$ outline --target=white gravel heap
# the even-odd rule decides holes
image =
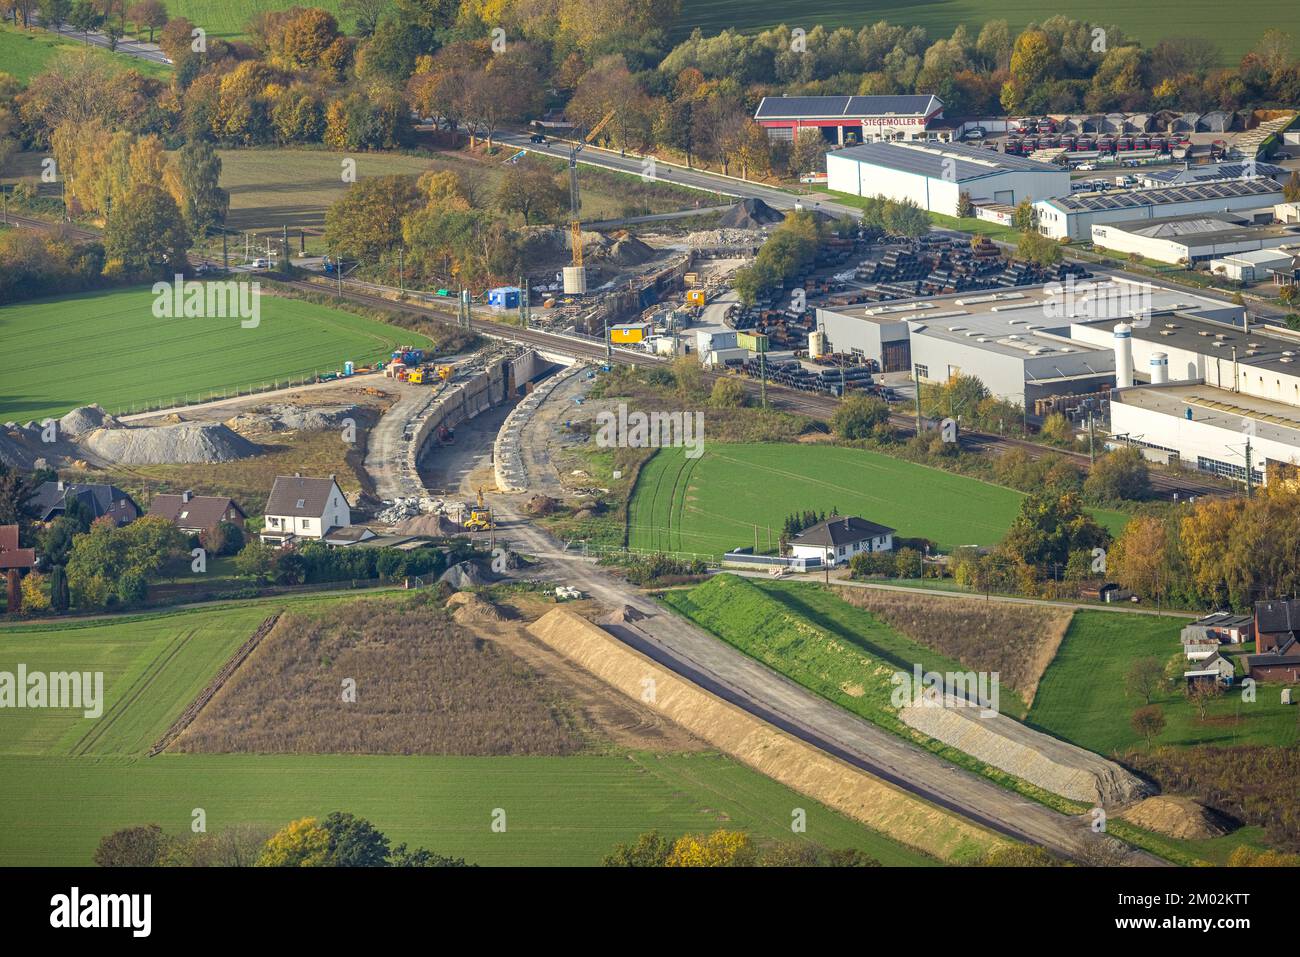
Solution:
[[[104,459],[127,465],[222,463],[258,454],[261,449],[223,424],[182,423],[173,425],[131,428],[120,427],[96,429],[79,439],[83,447]]]

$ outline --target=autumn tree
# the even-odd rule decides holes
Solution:
[[[131,191],[109,212],[105,233],[106,273],[114,269],[124,276],[147,278],[184,271],[188,267],[187,253],[192,241],[174,197],[160,186],[145,185]]]
[[[1102,504],[1124,501],[1138,501],[1150,498],[1151,490],[1149,469],[1139,450],[1132,447],[1124,447],[1098,456],[1090,469],[1084,484],[1084,495],[1092,502]]]
[[[746,866],[755,862],[756,850],[748,835],[744,832],[719,829],[709,834],[686,834],[675,842],[664,864],[669,867],[727,867]]]
[[[314,818],[308,817],[291,822],[267,840],[256,862],[257,867],[320,867],[329,865],[331,834]]]
[[[1164,689],[1167,683],[1163,665],[1159,659],[1151,656],[1134,659],[1125,675],[1125,686],[1128,693],[1143,699],[1146,705],[1150,705],[1153,701]]]
[[[155,865],[166,844],[166,838],[160,826],[152,824],[124,828],[102,837],[93,854],[94,863],[101,867],[149,867]]]
[[[155,31],[165,27],[169,20],[169,15],[166,7],[162,0],[140,0],[127,9],[127,16],[138,28],[146,28],[149,32],[149,42],[153,44]]]
[[[1153,739],[1159,736],[1164,730],[1166,726],[1166,720],[1162,709],[1158,706],[1149,704],[1135,710],[1131,716],[1130,725],[1134,732],[1144,739],[1147,749],[1150,750]]]
[[[602,867],[664,867],[673,849],[673,842],[662,836],[657,830],[640,834],[631,844],[619,843],[602,861]]]
[[[560,183],[553,169],[543,161],[527,155],[515,161],[506,167],[497,187],[495,201],[498,208],[506,214],[516,213],[521,216],[524,224],[551,221],[565,209],[568,201],[567,190]]]
[[[389,175],[365,178],[350,185],[341,198],[331,205],[326,214],[325,240],[327,247],[339,255],[373,262],[382,255],[397,248],[402,242],[403,219],[418,208],[420,198],[415,180],[409,176]]]
[[[229,206],[229,193],[219,186],[222,162],[207,140],[189,140],[178,153],[178,171],[183,194],[182,214],[191,235],[197,237],[206,235],[208,231],[224,224]]]

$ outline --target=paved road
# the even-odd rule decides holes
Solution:
[[[100,31],[85,33],[71,29],[64,24],[57,29],[51,31],[63,37],[96,46],[126,56],[166,65],[170,65],[171,61],[164,55],[157,44],[144,41],[136,41],[124,37],[118,40],[115,48],[107,35]],[[39,22],[39,17],[33,15],[33,22]]]

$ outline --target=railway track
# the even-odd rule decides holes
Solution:
[[[506,325],[479,319],[474,330],[482,334],[588,359],[626,365],[658,363],[663,360],[648,355],[640,356],[617,350],[607,359],[604,345],[575,337]],[[458,319],[450,303],[426,302],[398,302],[346,283],[341,291],[324,285],[303,280],[281,280],[284,285],[319,295],[334,295],[353,302],[393,311],[400,310],[424,313],[435,321],[457,326]],[[1090,465],[1087,453],[1046,448],[1033,442],[970,430],[962,430],[962,440],[964,447],[999,454],[1018,448],[1034,459],[1054,454],[1068,457],[1086,472]],[[826,421],[834,414],[839,400],[832,397],[803,393],[768,382],[766,395],[773,406]],[[1181,497],[1225,494],[1225,489],[1216,483],[1191,476],[1151,470],[1151,484],[1155,490],[1165,495]],[[9,223],[20,227],[53,230],[62,227],[72,235],[84,239],[98,239],[99,234],[81,227],[52,223],[10,213]],[[891,415],[891,424],[903,435],[915,435],[915,424],[912,415]],[[740,380],[748,395],[756,398],[761,390],[760,384],[745,377]],[[711,384],[724,374],[704,372],[704,380]]]
[[[562,335],[479,320],[474,327],[479,333],[594,360],[606,361],[606,353],[602,344]],[[1033,442],[971,430],[962,430],[963,447],[999,454],[1018,448],[1035,460],[1050,455],[1060,455],[1072,460],[1086,472],[1090,466],[1088,453],[1048,448]],[[766,389],[769,403],[776,407],[829,422],[839,404],[837,398],[799,392],[769,382]],[[1152,469],[1151,482],[1153,488],[1164,495],[1181,497],[1225,494],[1225,490],[1215,483],[1184,475],[1175,475]],[[403,309],[426,312],[434,319],[452,324],[457,323],[450,310],[440,310],[432,303],[397,303],[382,296],[345,287],[341,298],[390,310]],[[658,357],[634,355],[616,349],[609,361],[626,365],[661,363]],[[915,435],[915,420],[911,415],[891,415],[891,423],[903,436]],[[321,285],[293,279],[287,285],[321,294],[327,292]],[[761,384],[744,377],[739,381],[751,397],[759,397]],[[711,384],[726,374],[705,371],[704,380]]]

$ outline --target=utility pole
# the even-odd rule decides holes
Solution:
[[[913,368],[914,397],[915,413],[915,431],[918,437],[921,433],[922,429],[921,420],[921,407],[919,387],[919,376],[915,362]]]
[[[343,264],[341,258],[336,253],[335,260],[335,267],[337,282],[337,297],[341,299],[342,293],[342,286],[343,274],[342,276]]]
[[[609,319],[607,315],[603,318],[604,326],[604,334],[607,360],[612,360],[612,337],[609,325]]]
[[[1248,499],[1253,497],[1253,491],[1252,448],[1250,438],[1247,436],[1245,447],[1245,470],[1246,494]]]
[[[1089,437],[1089,450],[1090,466],[1095,465],[1094,430],[1094,413],[1089,409],[1088,421]]]
[[[228,263],[228,235],[223,225],[221,234],[222,242],[222,254],[223,272],[227,272],[229,268]]]
[[[759,353],[760,363],[760,387],[762,408],[767,409],[766,392],[766,367],[765,360],[766,350],[765,348]]]
[[[399,246],[398,252],[399,264],[399,295],[404,297],[404,248]]]

